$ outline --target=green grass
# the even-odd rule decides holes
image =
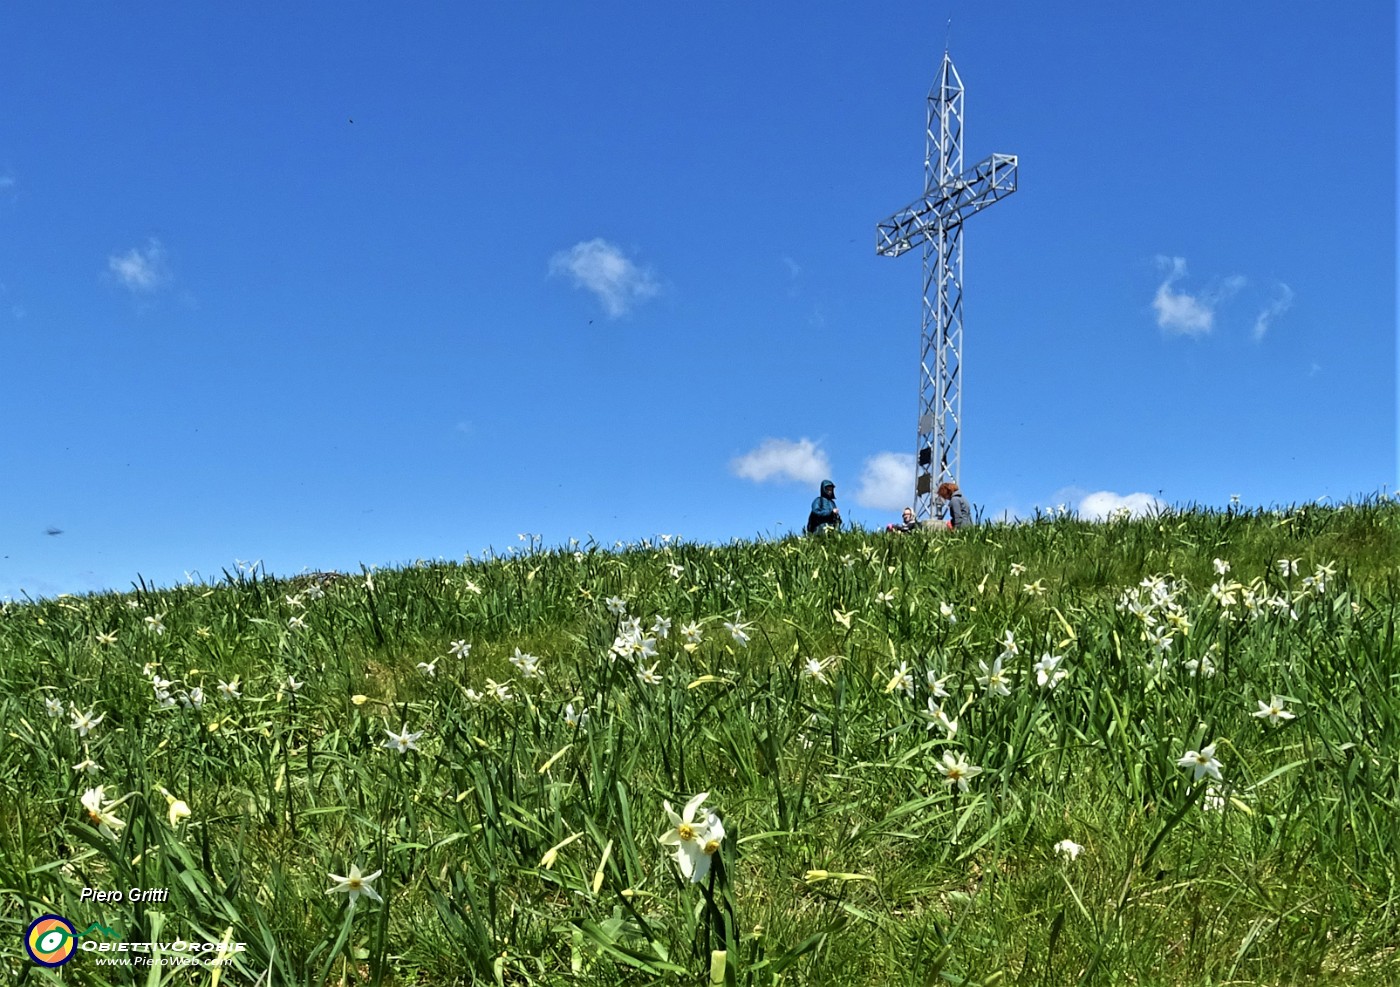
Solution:
[[[86,950],[54,972],[28,961],[21,940],[34,918],[56,912],[82,930],[99,921],[123,940],[245,942],[221,970],[222,984],[694,984],[708,981],[715,951],[725,951],[723,981],[735,984],[1056,984],[1395,983],[1400,922],[1400,664],[1395,645],[1400,506],[1376,500],[1333,508],[1181,513],[1091,525],[1066,516],[929,536],[864,532],[717,547],[657,542],[610,553],[591,546],[347,575],[324,586],[241,569],[212,584],[7,604],[0,619],[0,905],[0,961],[20,984],[214,983],[215,966],[114,968]],[[687,882],[660,837],[673,827],[665,812],[704,791],[725,832],[703,881]],[[640,681],[636,659],[611,653],[622,626],[612,596],[644,624],[672,621]],[[165,903],[80,901],[82,889],[168,888]],[[1177,761],[1212,744],[1223,779],[1197,781]],[[930,670],[944,682],[954,734],[929,719]],[[356,865],[383,901],[326,892]],[[1052,688],[1038,686],[1033,665],[1050,653],[1069,674]],[[977,682],[1001,655],[1011,694],[997,697]],[[943,774],[950,759],[981,769],[961,792]],[[80,800],[101,784],[105,832]],[[1254,715],[1277,696],[1294,718],[1275,722]],[[421,736],[406,754],[384,744],[404,728]],[[518,650],[539,657],[537,678],[510,662]],[[71,724],[86,712],[102,718],[85,738]],[[688,648],[680,630],[694,621],[703,637]],[[1054,848],[1065,839],[1083,846],[1075,860]],[[746,644],[724,628],[747,624]]]

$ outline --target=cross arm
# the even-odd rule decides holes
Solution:
[[[876,250],[882,256],[896,256],[920,244],[931,228],[952,226],[1016,190],[1018,161],[1015,155],[994,154],[945,184],[931,189],[922,197],[878,224]]]

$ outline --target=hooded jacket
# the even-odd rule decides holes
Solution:
[[[821,495],[812,501],[807,527],[809,533],[824,525],[840,525],[840,519],[836,512],[837,506],[835,502],[835,483],[830,480],[824,480],[821,485]]]

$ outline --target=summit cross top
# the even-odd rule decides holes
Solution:
[[[918,429],[914,507],[917,520],[928,520],[934,516],[935,493],[940,482],[959,480],[961,435],[962,293],[962,224],[966,218],[1017,190],[1017,156],[995,153],[964,172],[962,148],[964,88],[946,49],[938,79],[927,97],[925,188],[923,196],[877,225],[876,254],[892,258],[923,244],[923,290]]]

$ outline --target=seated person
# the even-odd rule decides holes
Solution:
[[[839,509],[835,502],[835,483],[830,480],[824,480],[821,485],[820,494],[812,503],[806,528],[807,533],[814,533],[825,526],[840,527],[842,523]]]
[[[957,483],[949,481],[939,485],[937,489],[937,496],[948,505],[949,513],[948,529],[958,529],[972,526],[974,522],[971,507],[961,492]]]
[[[887,531],[905,533],[914,530],[919,527],[915,519],[915,511],[910,507],[905,507],[902,513],[902,522],[899,524],[891,524],[887,526]]]

